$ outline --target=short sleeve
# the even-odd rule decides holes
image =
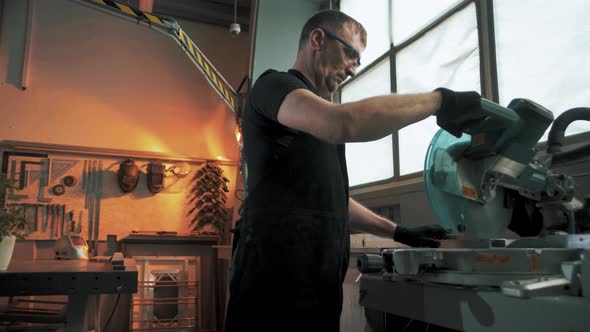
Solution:
[[[285,72],[270,71],[262,74],[255,83],[250,93],[251,103],[255,111],[266,118],[276,122],[279,109],[285,97],[294,90],[299,89],[305,89],[309,90],[305,83],[295,76]]]

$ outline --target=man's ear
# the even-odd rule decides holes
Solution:
[[[318,51],[322,49],[324,44],[324,33],[322,29],[318,28],[317,28],[313,30],[312,30],[310,34],[309,41],[311,44],[313,50],[317,50]]]

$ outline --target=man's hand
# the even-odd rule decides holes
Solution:
[[[445,229],[438,225],[429,225],[413,227],[412,228],[399,225],[397,225],[394,234],[393,239],[398,242],[414,247],[427,247],[436,248],[440,246],[439,240],[447,238],[448,233]]]
[[[482,110],[480,94],[474,91],[461,92],[457,92],[444,88],[439,88],[434,91],[440,92],[442,97],[440,109],[436,112],[437,122],[438,126],[455,136],[459,138],[462,134],[462,129],[469,127],[470,125],[478,122],[485,117]]]

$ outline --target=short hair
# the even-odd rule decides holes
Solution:
[[[333,32],[340,32],[342,28],[346,24],[352,24],[361,36],[361,41],[365,47],[366,46],[367,34],[365,28],[357,21],[353,18],[342,12],[337,10],[324,10],[315,14],[307,20],[302,29],[299,42],[299,51],[303,48],[308,40],[312,31],[318,28],[324,28]]]

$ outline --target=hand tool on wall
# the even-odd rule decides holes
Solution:
[[[83,166],[82,183],[82,189],[86,189],[87,177],[88,160],[84,160]]]
[[[57,233],[58,223],[58,211],[57,207],[59,207],[55,204],[53,204],[51,208],[52,212],[51,214],[52,216],[52,231],[51,235],[52,237],[56,237]]]
[[[96,255],[97,244],[99,237],[99,228],[100,206],[100,197],[102,190],[102,173],[103,161],[93,160],[91,168],[91,179],[92,184],[88,201],[89,206],[88,211],[88,238],[92,253]]]
[[[35,208],[36,208],[35,218],[35,222],[34,231],[38,231],[41,229],[42,219],[42,205],[37,204]]]
[[[204,176],[206,173],[204,169],[205,168],[201,168],[196,171],[194,176],[192,177],[191,182],[196,181]]]
[[[192,172],[191,166],[186,162],[179,162],[181,163],[177,164],[171,166],[166,169],[166,172],[171,172],[176,176],[180,178],[184,178],[185,177]]]
[[[23,216],[27,224],[31,221],[31,215],[30,209],[31,205],[27,204],[15,204],[11,206],[13,206],[22,208],[23,214]]]
[[[59,238],[62,224],[61,226],[61,204],[57,205],[56,206],[56,223],[55,232],[54,234],[56,238]]]
[[[67,187],[72,187],[76,185],[78,180],[77,179],[75,176],[70,175],[63,177],[63,184]]]
[[[59,234],[58,234],[60,226],[59,224],[60,222],[60,218],[59,214],[60,210],[60,206],[58,205],[53,205],[54,209],[53,216],[54,220],[53,227],[53,234],[57,239],[59,236]]]
[[[58,221],[57,221],[56,238],[58,238],[62,236],[63,221],[62,204],[58,204],[60,205],[57,205],[57,217]]]
[[[103,161],[101,160],[99,164],[98,184],[99,184],[97,195],[96,219],[95,220],[96,226],[95,237],[98,242],[99,239],[99,227],[100,223],[101,201],[103,189],[102,188],[103,182]]]
[[[67,235],[68,235],[74,232],[75,230],[74,211],[69,211],[67,214],[67,220],[66,231]]]
[[[61,184],[55,184],[51,189],[51,191],[54,195],[59,196],[64,195],[66,191],[65,186]]]
[[[87,187],[87,198],[88,220],[88,239],[90,251],[95,252],[93,251],[94,243],[93,245],[94,233],[94,210],[95,206],[94,201],[94,195],[96,188],[97,178],[96,176],[97,160],[93,160],[89,162],[89,171]]]
[[[48,221],[47,230],[49,234],[49,238],[51,238],[53,237],[54,219],[53,214],[54,216],[54,209],[52,204],[48,205],[47,204],[48,217]]]
[[[48,158],[45,158],[41,159],[41,173],[39,183],[38,201],[41,202],[51,202],[52,200],[53,199],[44,197],[45,191],[49,183],[49,179],[51,160]]]
[[[82,225],[83,215],[83,211],[82,209],[79,213],[79,215],[78,224],[75,232],[79,234],[82,232]]]
[[[67,232],[67,217],[66,206],[64,203],[62,206],[62,227],[60,236],[64,236]]]
[[[189,204],[193,202],[194,200],[199,198],[203,196],[206,192],[201,188],[198,187],[196,184],[190,192],[190,195],[193,195],[189,202]]]
[[[41,232],[45,233],[47,231],[48,225],[48,206],[46,205],[41,205],[41,221],[42,223]]]
[[[19,180],[19,184],[18,188],[21,190],[25,188],[26,184],[27,180],[26,182],[27,175],[26,177],[26,163],[23,161],[21,161],[20,164]]]
[[[23,189],[31,183],[31,177],[30,172],[27,166],[30,165],[36,165],[40,166],[42,164],[39,162],[27,161],[21,160],[20,163],[19,184],[19,189],[21,190]]]
[[[94,203],[94,211],[93,224],[94,228],[93,235],[94,235],[93,242],[95,246],[99,238],[99,234],[100,212],[100,203],[102,191],[102,183],[103,161],[101,160],[97,162],[97,166],[95,180],[95,191],[93,203]]]
[[[165,171],[166,171],[165,167],[162,163],[158,162],[153,162],[148,164],[148,171],[146,177],[148,190],[153,193],[157,193],[163,190],[164,186]]]
[[[66,227],[66,208],[65,204],[61,204],[63,205],[60,205],[60,225],[61,223],[60,232],[60,236],[61,236],[65,235]]]
[[[52,216],[53,214],[52,232],[52,236],[55,236],[53,237],[58,238],[59,220],[59,205],[55,204],[54,206],[53,204],[53,211]]]
[[[140,171],[134,160],[128,159],[119,164],[119,169],[117,175],[117,182],[123,193],[127,193],[132,192],[136,187],[138,183]]]
[[[45,205],[47,214],[47,216],[46,221],[47,219],[46,230],[45,230],[51,237],[51,231],[52,227],[51,222],[52,224],[52,212],[51,205]]]
[[[191,227],[194,223],[195,225],[195,228],[198,228],[196,225],[203,224],[203,227],[205,223],[202,222],[207,221],[211,218],[215,217],[214,213],[210,212],[204,212],[202,213],[200,212],[190,221]]]
[[[213,226],[217,231],[222,232],[229,215],[225,208],[225,204],[227,200],[226,192],[230,192],[227,184],[229,180],[223,176],[223,170],[213,163],[208,162],[198,170],[193,178],[194,184],[190,191],[191,198],[188,204],[194,204],[187,214],[190,215],[197,210],[189,224],[193,231],[198,230],[207,225]]]
[[[37,229],[37,204],[31,204],[26,208],[29,210],[27,220],[32,231],[36,231]]]
[[[11,160],[9,176],[9,181],[13,182],[12,183],[16,182],[16,173],[17,161],[13,159],[14,160]],[[29,198],[28,197],[27,195],[18,195],[14,194],[14,188],[10,188],[7,195],[7,199],[13,200],[17,200],[25,198]]]
[[[86,189],[85,194],[85,202],[84,206],[87,210],[89,207],[89,201],[91,196],[92,186],[93,174],[92,167],[93,161],[88,159],[87,163],[87,167],[85,175],[86,182],[85,180],[86,187],[84,188]]]
[[[52,160],[50,183],[63,176],[65,173],[79,162],[78,160],[60,159],[54,159],[56,160]]]

